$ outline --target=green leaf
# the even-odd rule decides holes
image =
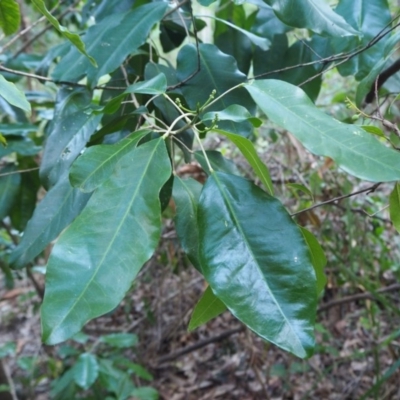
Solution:
[[[114,333],[116,334],[111,334],[102,336],[101,338],[102,342],[106,343],[114,347],[121,348],[126,348],[136,346],[138,343],[138,339],[137,335],[128,333]]]
[[[241,122],[248,121],[255,127],[260,127],[262,124],[262,120],[253,116],[248,111],[245,107],[238,105],[232,105],[221,111],[216,111],[208,112],[200,118],[204,121],[214,121],[217,117],[217,121],[222,120],[228,120],[236,122]]]
[[[154,95],[157,95],[165,93],[167,88],[167,81],[165,75],[161,73],[149,80],[136,83],[130,86],[121,94],[109,101],[104,109],[104,113],[112,113],[116,111],[119,107],[122,101],[126,96],[126,94],[135,93]]]
[[[287,183],[286,186],[295,191],[300,191],[306,194],[313,200],[314,200],[313,194],[312,194],[311,190],[306,187],[305,185],[296,183]]]
[[[8,103],[25,111],[30,115],[31,109],[30,103],[26,99],[24,93],[19,90],[13,83],[9,82],[0,74],[0,94]]]
[[[214,293],[238,319],[263,338],[301,358],[311,356],[314,345],[313,333],[316,310],[316,279],[308,248],[300,231],[280,202],[267,194],[251,182],[240,177],[217,172],[210,177],[204,187],[199,201],[198,214],[200,257],[203,273]]]
[[[335,10],[335,12],[343,17],[353,28],[362,33],[362,38],[355,37],[335,38],[330,41],[331,54],[335,54],[352,52],[357,48],[361,48],[367,45],[372,40],[389,26],[392,18],[387,0],[370,0],[366,3],[362,1],[346,0],[341,0]],[[352,57],[346,63],[340,63],[337,67],[340,74],[344,76],[350,75],[354,75],[357,80],[363,79],[377,63],[382,56],[385,44],[390,36],[385,36],[377,43]]]
[[[390,217],[394,227],[400,234],[400,185],[397,181],[390,195],[389,200],[389,207]]]
[[[264,50],[268,50],[268,49],[270,45],[270,41],[267,39],[256,35],[250,32],[235,25],[224,19],[218,18],[214,16],[197,15],[197,17],[205,17],[212,18],[238,31],[247,37],[253,44],[257,46],[261,49]]]
[[[400,32],[396,32],[393,36],[390,37],[385,46],[383,57],[377,62],[375,64],[366,77],[362,79],[360,83],[357,88],[356,95],[356,103],[357,107],[361,107],[362,104],[367,94],[368,94],[376,79],[385,66],[387,62],[391,62],[391,59],[394,53],[395,54],[397,50],[397,46],[400,39]]]
[[[55,29],[61,33],[63,37],[70,41],[71,44],[82,54],[87,58],[94,67],[97,67],[96,59],[89,55],[86,51],[85,45],[81,39],[79,35],[72,33],[65,27],[59,24],[58,20],[49,12],[43,0],[32,0],[33,3],[37,8],[46,18],[54,27]]]
[[[161,216],[159,196],[160,190],[171,174],[171,165],[164,140],[160,138],[148,142],[124,156],[116,166],[109,180],[95,191],[84,210],[69,227],[65,230],[56,243],[48,262],[45,295],[41,311],[43,340],[49,344],[56,344],[68,339],[80,330],[87,321],[110,311],[115,308],[125,295],[143,264],[151,257],[158,243],[161,230]]]
[[[70,170],[70,183],[81,191],[88,193],[93,191],[108,179],[118,161],[126,154],[136,147],[140,140],[151,131],[147,130],[141,130],[113,145],[99,145],[88,148],[73,164]]]
[[[40,203],[36,207],[32,217],[28,222],[21,240],[17,247],[11,252],[10,261],[14,268],[23,268],[44,250],[48,244],[58,236],[65,227],[69,225],[85,206],[90,196],[82,193],[78,190],[71,187],[66,173],[47,193]]]
[[[91,353],[84,353],[79,356],[77,361],[73,367],[73,375],[75,383],[82,388],[86,390],[91,387],[96,380],[98,376],[99,371],[99,367],[97,362],[97,358]]]
[[[237,135],[218,129],[214,129],[213,131],[225,136],[236,145],[253,169],[255,173],[268,191],[273,196],[273,187],[268,168],[266,166],[261,160],[258,155],[251,141],[241,136]]]
[[[396,151],[387,147],[356,125],[347,125],[340,122],[327,115],[318,109],[314,105],[301,89],[288,83],[274,80],[259,80],[245,86],[258,105],[271,121],[289,131],[311,152],[317,155],[330,157],[345,171],[361,179],[380,182],[400,179],[400,154]]]
[[[217,97],[233,87],[245,82],[246,76],[238,70],[236,61],[233,57],[223,53],[215,46],[210,44],[200,44],[199,48],[200,66],[200,71],[182,86],[181,90],[190,108],[195,110],[198,105],[203,105],[209,98],[214,89]],[[228,93],[218,101],[207,107],[207,111],[219,111],[224,109],[233,104],[239,105],[244,107],[251,113],[255,113],[255,106],[253,101],[243,88],[239,88]],[[193,45],[186,45],[179,51],[177,62],[177,76],[178,80],[182,81],[196,71],[198,67],[197,60],[197,48]],[[232,121],[222,121],[219,125],[221,129],[227,130],[247,137],[252,131],[252,127],[249,122],[236,123]]]
[[[317,292],[318,296],[324,289],[327,282],[327,279],[324,273],[324,269],[326,265],[327,261],[323,250],[319,243],[313,234],[304,228],[300,227],[302,233],[309,248],[311,256],[312,263],[316,275],[317,283]]]
[[[203,186],[193,178],[185,179],[175,176],[173,186],[173,197],[176,208],[175,225],[177,234],[182,248],[195,268],[201,273],[201,267],[199,259],[198,248],[199,245],[198,240],[197,213],[198,200]]]
[[[196,305],[193,312],[189,323],[188,330],[191,331],[204,324],[216,317],[225,311],[227,308],[223,302],[215,296],[210,286],[209,285]]]
[[[228,159],[222,156],[222,154],[218,151],[211,150],[207,150],[206,153],[209,162],[211,166],[214,171],[218,171],[240,176],[241,174],[237,167],[235,163]],[[206,160],[202,151],[196,151],[194,154],[196,159],[199,163],[208,176],[211,174]]]
[[[358,32],[339,15],[334,12],[324,0],[265,0],[273,9],[275,13],[281,21],[290,26],[300,28],[307,28],[318,34],[342,37],[352,35],[358,35]]]
[[[40,168],[40,175],[45,184],[50,187],[55,184],[58,180],[70,167],[76,158],[81,152],[100,122],[102,116],[93,114],[90,111],[80,110],[71,114],[63,115],[54,119],[52,129],[50,135],[47,140]]]
[[[134,397],[135,399],[144,400],[158,400],[159,398],[159,394],[157,390],[155,389],[156,388],[143,386],[143,387],[133,389],[130,393],[130,395]]]
[[[0,0],[0,26],[6,36],[16,33],[19,29],[21,16],[20,15],[20,11],[18,3],[14,0]]]
[[[166,77],[164,73],[160,73],[151,79],[147,81],[138,82],[129,86],[124,93],[137,93],[153,95],[157,95],[165,93],[167,89],[167,81]]]
[[[383,131],[378,127],[371,125],[361,125],[360,127],[366,131],[367,132],[382,138],[386,138],[386,137]]]
[[[157,3],[146,4],[131,10],[125,13],[115,13],[104,19],[99,23],[89,28],[83,39],[88,52],[97,60],[99,67],[97,69],[90,65],[86,58],[78,54],[75,49],[71,49],[69,53],[62,59],[53,72],[53,78],[57,80],[66,81],[77,81],[86,75],[90,86],[95,86],[100,78],[104,75],[113,72],[123,63],[127,56],[132,54],[145,42],[152,27],[162,18],[167,7],[167,3],[163,2],[155,2]]]
[[[0,144],[4,146],[5,147],[7,147],[7,141],[3,134],[0,133]]]
[[[4,219],[8,214],[12,207],[19,192],[20,185],[21,181],[21,175],[18,173],[14,173],[18,170],[14,165],[4,167],[0,171],[0,221]]]

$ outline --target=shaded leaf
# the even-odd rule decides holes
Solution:
[[[389,26],[392,18],[387,0],[368,0],[367,2],[359,0],[341,0],[335,10],[335,12],[343,17],[353,28],[362,33],[362,37],[357,37],[333,38],[330,42],[331,54],[335,54],[352,52],[356,49],[366,46],[369,42],[382,32],[385,28]],[[385,43],[389,38],[389,36],[385,36],[377,43],[361,52],[348,60],[348,61],[337,66],[339,73],[345,76],[350,75],[354,75],[357,80],[363,79],[381,58],[384,49]]]
[[[309,151],[317,155],[330,157],[345,171],[361,179],[380,182],[400,179],[400,154],[396,151],[387,147],[356,125],[347,125],[340,122],[327,115],[318,109],[314,105],[301,89],[288,83],[274,80],[259,80],[245,86],[258,105],[271,121],[291,132]]]
[[[238,70],[236,61],[233,57],[223,53],[215,46],[210,44],[200,44],[199,48],[200,66],[200,71],[191,79],[183,85],[181,89],[184,96],[191,109],[195,110],[198,105],[203,105],[209,98],[214,89],[217,97],[224,92],[241,83],[245,82],[246,76]],[[235,104],[243,106],[251,113],[255,112],[255,107],[254,103],[243,88],[239,88],[228,93],[222,98],[207,108],[207,111],[217,111],[226,109],[230,105]],[[197,59],[198,60],[196,47],[193,45],[186,45],[180,51],[178,55],[177,78],[182,81],[198,69]],[[230,121],[222,121],[219,125],[221,128],[241,135],[248,136],[252,131],[251,125],[247,122],[237,123]]]
[[[224,19],[219,18],[212,16],[199,16],[198,14],[198,17],[207,17],[212,18],[238,31],[247,37],[253,44],[257,46],[261,49],[263,50],[267,50],[268,49],[270,45],[270,41],[267,39],[263,37],[258,36],[250,32],[235,25]]]
[[[73,164],[70,170],[70,181],[73,186],[84,192],[88,193],[94,190],[108,179],[118,161],[126,154],[136,147],[139,141],[151,131],[147,130],[141,130],[113,145],[99,145],[88,148]]]
[[[209,285],[196,305],[194,309],[189,323],[188,330],[191,331],[204,324],[224,312],[227,308],[223,302],[215,296]]]
[[[213,131],[225,136],[236,145],[253,169],[255,173],[268,191],[273,196],[273,187],[268,168],[266,166],[261,160],[258,155],[251,141],[246,138],[218,129],[214,129]]]
[[[3,220],[8,214],[19,192],[20,185],[21,181],[21,175],[18,173],[14,173],[18,170],[15,166],[11,165],[5,167],[0,170],[0,220]]]
[[[61,115],[53,121],[52,131],[46,142],[45,148],[40,169],[40,175],[45,184],[50,187],[56,183],[62,174],[66,172],[83,149],[93,133],[96,129],[101,119],[101,115],[96,115],[86,110],[80,110],[71,114]]]
[[[87,58],[94,67],[97,67],[96,59],[94,58],[86,52],[85,44],[82,41],[79,35],[72,33],[65,27],[59,24],[58,20],[49,12],[43,0],[32,0],[33,3],[37,8],[56,29],[61,33],[63,37],[70,41],[71,44],[82,54]]]
[[[216,172],[210,177],[204,187],[199,201],[198,214],[200,257],[203,274],[217,297],[224,302],[233,314],[261,337],[302,358],[309,357],[313,353],[314,341],[313,333],[316,310],[316,279],[308,248],[300,231],[280,202],[250,182],[240,177]]]
[[[138,342],[138,338],[137,335],[129,333],[114,333],[116,334],[102,335],[101,340],[105,343],[114,347],[121,348],[126,348],[135,346]]]
[[[317,294],[319,295],[324,290],[327,280],[324,271],[327,261],[323,250],[319,243],[313,234],[304,228],[300,227],[302,233],[309,248],[311,256],[312,263],[316,275],[317,285]]]
[[[306,194],[313,200],[314,200],[313,194],[310,189],[305,186],[306,185],[295,183],[287,183],[286,185],[287,187],[296,191],[300,191]]]
[[[83,39],[88,52],[95,58],[100,68],[93,68],[85,57],[80,55],[75,49],[71,49],[69,53],[64,57],[54,70],[53,75],[54,79],[64,81],[77,81],[86,75],[90,86],[95,86],[100,77],[117,69],[123,62],[127,56],[135,52],[146,40],[150,31],[155,23],[161,19],[168,4],[160,1],[155,3],[146,4],[131,10],[125,13],[119,13],[113,14],[103,20],[99,23],[89,28]]]
[[[0,0],[0,26],[3,31],[5,35],[10,35],[15,33],[19,30],[21,16],[20,15],[20,11],[18,3],[14,0]]]
[[[42,200],[36,207],[32,217],[28,222],[21,240],[17,247],[11,252],[10,261],[14,268],[21,268],[31,261],[43,251],[49,243],[57,237],[65,227],[67,227],[82,210],[85,206],[90,196],[82,193],[70,185],[67,173],[63,178],[58,181],[56,185],[52,187]]]
[[[389,200],[389,206],[390,218],[396,230],[400,233],[400,185],[397,181],[390,195]]]
[[[73,375],[75,383],[82,388],[86,390],[95,382],[98,376],[99,368],[96,357],[90,353],[84,353],[79,356],[77,361],[73,367]]]
[[[340,37],[359,34],[358,32],[339,15],[334,12],[323,0],[265,0],[273,9],[275,13],[281,21],[290,26],[300,28],[306,28],[311,30],[316,33],[321,34]]]
[[[171,166],[164,140],[160,138],[151,141],[135,149],[120,160],[109,180],[95,191],[84,210],[78,217],[63,233],[55,245],[48,262],[46,281],[46,291],[41,311],[43,340],[49,344],[56,344],[69,338],[79,331],[86,322],[115,308],[125,295],[143,264],[149,259],[158,243],[161,230],[161,214],[159,196],[160,189],[170,176]],[[74,286],[69,280],[74,276]]]
[[[26,99],[24,93],[19,90],[13,83],[9,82],[0,74],[0,94],[8,103],[25,111],[30,115],[31,109],[30,103]]]
[[[191,178],[185,180],[175,175],[173,186],[173,198],[176,206],[175,225],[177,234],[182,248],[195,268],[201,272],[201,267],[199,259],[198,248],[199,245],[198,240],[197,213],[198,201],[202,187],[200,183]]]

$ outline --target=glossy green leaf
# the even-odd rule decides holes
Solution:
[[[243,137],[218,129],[212,130],[226,137],[238,147],[238,148],[249,163],[260,180],[271,195],[273,195],[273,187],[268,168],[266,166],[261,160],[258,155],[251,141]]]
[[[17,173],[17,168],[14,166],[6,166],[0,170],[0,221],[4,219],[8,214],[19,192],[20,185],[21,181],[21,175]]]
[[[240,122],[249,121],[254,127],[258,127],[262,125],[262,120],[250,114],[246,108],[242,106],[238,105],[232,105],[221,111],[214,111],[205,113],[201,118],[204,121],[214,121],[212,120],[221,121],[228,120],[236,122]]]
[[[0,94],[8,103],[25,111],[30,115],[31,111],[31,107],[29,102],[27,101],[25,96],[23,92],[18,89],[12,82],[8,82],[0,73]]]
[[[387,0],[341,0],[335,10],[335,12],[343,17],[353,28],[362,33],[362,38],[355,37],[335,38],[330,41],[331,54],[350,53],[357,49],[365,46],[385,29],[390,25],[391,15]],[[370,47],[351,58],[346,63],[340,63],[337,68],[341,75],[354,75],[357,80],[363,79],[381,58],[385,43],[390,37],[386,36]]]
[[[20,17],[20,12],[18,3],[14,0],[2,0],[0,3],[0,26],[3,31],[5,35],[10,35],[15,33],[19,30],[21,15]]]
[[[83,56],[87,58],[94,67],[97,67],[96,59],[87,53],[85,45],[78,34],[71,33],[68,29],[63,26],[59,24],[58,20],[50,13],[45,4],[43,0],[32,0],[33,3],[41,13],[42,13],[55,29],[61,33],[63,37],[67,39]]]
[[[103,342],[114,347],[121,348],[126,348],[135,346],[138,342],[138,338],[137,335],[129,333],[114,333],[116,334],[111,334],[102,336],[101,339]]]
[[[199,259],[198,248],[199,244],[198,239],[197,214],[198,200],[203,186],[193,178],[185,179],[175,176],[173,186],[173,197],[176,208],[175,225],[177,234],[182,248],[195,268],[201,272],[201,267]]]
[[[196,305],[194,309],[189,323],[188,330],[191,331],[213,319],[225,311],[227,308],[223,302],[215,296],[209,285]]]
[[[352,35],[356,35],[359,33],[339,15],[334,12],[324,0],[265,0],[273,9],[275,13],[281,21],[290,26],[300,28],[306,28],[311,30],[316,33],[325,35],[342,37]]]
[[[157,95],[165,93],[167,88],[167,81],[165,76],[162,72],[151,79],[147,81],[138,82],[134,84],[129,86],[123,93],[109,101],[104,109],[104,113],[112,113],[116,111],[119,107],[122,101],[126,96],[126,94],[135,93],[154,95]]]
[[[83,39],[88,52],[95,58],[100,68],[93,68],[85,57],[80,55],[75,49],[71,49],[69,53],[64,57],[54,70],[53,75],[54,79],[64,81],[77,81],[86,75],[89,83],[92,87],[96,85],[100,77],[117,69],[123,62],[127,56],[135,52],[146,40],[150,31],[155,23],[159,22],[163,15],[167,7],[167,3],[161,2],[146,4],[131,10],[125,13],[116,13],[111,15],[95,25],[89,28]]]
[[[245,86],[258,105],[271,121],[289,131],[311,152],[317,155],[330,157],[345,171],[361,179],[380,182],[400,179],[400,153],[387,147],[358,126],[343,124],[319,110],[311,101],[300,88],[285,82],[273,80],[259,80]]]
[[[167,88],[167,81],[166,77],[162,72],[151,79],[147,81],[138,82],[129,86],[124,93],[139,93],[143,94],[156,95],[165,93]]]
[[[207,150],[206,153],[208,161],[214,171],[218,171],[240,176],[241,174],[234,162],[222,156],[221,152],[214,150]],[[199,163],[208,176],[211,174],[206,160],[202,151],[196,151],[194,154],[196,159]]]
[[[10,262],[14,268],[23,268],[44,250],[48,244],[58,236],[64,228],[68,226],[81,211],[85,206],[90,196],[81,192],[70,185],[67,173],[47,193],[41,201],[36,207],[32,217],[27,224],[25,231],[20,242],[10,255]]]
[[[97,362],[97,358],[91,353],[84,353],[79,356],[77,361],[73,367],[73,375],[75,383],[82,388],[86,390],[91,387],[96,380],[98,376],[99,371],[99,367]]]
[[[7,147],[7,141],[3,134],[0,133],[0,145],[5,146],[3,147]]]
[[[148,130],[141,130],[113,145],[99,145],[88,148],[73,164],[70,170],[70,183],[81,191],[88,193],[94,190],[108,179],[118,161],[126,154],[136,147],[141,139],[151,131]]]
[[[48,262],[46,278],[46,290],[41,312],[43,340],[49,344],[56,344],[69,338],[79,331],[87,321],[114,309],[123,298],[143,264],[151,257],[158,243],[161,231],[161,216],[159,196],[160,189],[171,175],[171,165],[164,140],[160,138],[148,142],[124,156],[116,166],[109,180],[95,191],[84,210],[63,233],[56,243]],[[75,284],[71,286],[71,276]]]
[[[324,271],[327,261],[323,250],[315,236],[310,232],[304,228],[300,227],[302,233],[309,248],[311,256],[312,263],[316,275],[317,283],[317,294],[319,295],[324,290],[327,280]]]
[[[199,201],[198,214],[200,257],[203,274],[217,297],[226,305],[233,314],[261,337],[302,358],[309,357],[313,353],[314,341],[313,333],[316,310],[316,279],[308,248],[301,232],[280,202],[249,181],[240,177],[217,172],[210,177],[204,187]]]
[[[247,37],[253,44],[257,46],[261,49],[263,50],[267,50],[269,48],[270,42],[269,40],[263,37],[258,36],[229,22],[229,21],[213,16],[206,16],[200,15],[197,17],[205,17],[212,18],[238,31]]]
[[[83,149],[96,129],[101,119],[101,115],[96,115],[84,110],[79,111],[56,118],[53,122],[53,128],[50,135],[47,140],[40,170],[41,177],[45,184],[50,187],[55,184],[62,175],[66,172]]]
[[[245,82],[246,76],[238,70],[236,61],[230,56],[221,52],[216,46],[209,44],[200,44],[199,48],[200,64],[200,71],[191,79],[183,85],[181,89],[186,101],[191,109],[196,109],[198,105],[203,105],[209,98],[214,89],[216,92],[217,97],[238,84]],[[243,88],[239,88],[228,93],[218,101],[207,108],[206,112],[225,110],[229,105],[236,104],[244,107],[251,113],[255,113],[255,106],[253,101]],[[178,55],[177,76],[178,80],[182,81],[198,69],[197,58],[197,51],[195,45],[186,45],[180,51]],[[236,123],[232,121],[222,121],[218,124],[221,128],[247,137],[252,131],[252,125],[248,122]]]
[[[390,195],[389,200],[389,206],[390,218],[396,230],[400,233],[400,185],[397,181]]]

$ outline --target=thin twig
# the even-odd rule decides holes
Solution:
[[[374,300],[376,299],[376,294],[369,292],[364,293],[360,293],[333,300],[328,303],[324,304],[319,307],[317,312],[320,313],[329,309],[336,306],[356,301],[369,299]],[[376,293],[385,293],[393,291],[400,290],[400,284],[398,283],[376,290]]]
[[[307,208],[291,214],[292,217],[297,215],[325,205],[327,205],[344,199],[349,198],[362,193],[366,193],[368,194],[375,191],[381,184],[382,183],[377,183],[367,188],[359,190],[355,192],[345,195],[339,196],[335,198],[316,204]]]
[[[240,326],[240,327],[228,330],[219,335],[211,337],[193,344],[177,351],[173,353],[163,356],[158,359],[158,364],[171,361],[184,355],[190,353],[203,347],[209,344],[221,341],[225,339],[234,334],[239,333],[245,330],[245,325]]]
[[[40,168],[38,167],[34,167],[36,168],[31,168],[22,170],[18,170],[5,173],[0,173],[0,177],[8,176],[11,175],[16,174],[25,173],[37,170]]]

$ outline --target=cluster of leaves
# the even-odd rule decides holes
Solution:
[[[16,246],[5,243],[6,262],[2,268],[26,268],[57,238],[47,264],[45,294],[41,310],[43,341],[49,344],[61,343],[81,330],[86,322],[110,311],[119,304],[145,262],[152,256],[160,239],[163,211],[173,198],[176,208],[176,230],[182,247],[192,263],[210,284],[195,310],[189,327],[193,329],[227,309],[259,336],[302,358],[312,355],[314,347],[314,325],[318,295],[323,291],[325,256],[313,234],[297,225],[276,196],[267,166],[259,158],[250,139],[262,122],[258,117],[261,111],[270,121],[293,134],[313,155],[329,157],[342,169],[355,177],[375,182],[387,182],[400,180],[399,152],[359,126],[343,124],[315,107],[325,69],[336,67],[342,75],[353,75],[359,81],[355,102],[358,108],[394,51],[400,35],[392,32],[391,15],[387,0],[341,0],[334,11],[322,0],[253,0],[246,3],[221,0],[212,16],[196,15],[197,5],[188,2],[87,0],[74,17],[61,25],[41,0],[31,1],[62,37],[61,43],[39,54],[3,54],[0,79],[1,107],[5,115],[0,129],[5,145],[0,150],[5,160],[0,181],[0,213],[15,240],[15,231],[24,233]],[[215,132],[236,146],[252,168],[263,188],[248,180],[220,152],[204,149],[204,138]],[[196,159],[208,176],[204,185],[191,178],[179,177],[179,164]],[[23,74],[44,83],[38,91],[22,91],[14,84]],[[398,186],[391,198],[392,219],[397,224],[400,199]],[[211,31],[214,45],[199,41],[201,30]],[[7,35],[16,31],[0,13],[1,25]],[[40,152],[40,170],[21,174],[18,170],[33,168]],[[41,185],[48,191],[36,206],[36,194]],[[292,34],[299,28],[303,29],[304,39]],[[82,31],[82,37],[71,32],[73,25]],[[214,29],[206,27],[208,18],[214,19]],[[214,1],[202,0],[200,4],[207,7]],[[18,7],[14,0],[1,2]]]
[[[17,366],[25,371],[28,376],[24,385],[25,389],[31,385],[38,385],[40,381],[49,377],[56,377],[52,381],[50,394],[52,399],[59,400],[77,398],[86,398],[119,399],[123,400],[133,397],[137,399],[149,400],[158,398],[158,392],[153,388],[145,386],[135,387],[132,382],[132,375],[147,381],[153,380],[152,375],[140,365],[132,362],[129,358],[124,355],[123,350],[132,349],[138,343],[137,335],[126,333],[119,333],[100,336],[96,342],[90,344],[86,335],[80,333],[73,338],[75,345],[64,344],[57,349],[57,357],[47,359],[48,367],[44,376],[37,357],[17,357]],[[16,348],[15,343],[9,342],[0,347],[0,359],[16,354]],[[59,377],[60,368],[68,367],[67,371]],[[83,347],[83,351],[77,350],[77,346]],[[60,365],[59,359],[64,363]]]

